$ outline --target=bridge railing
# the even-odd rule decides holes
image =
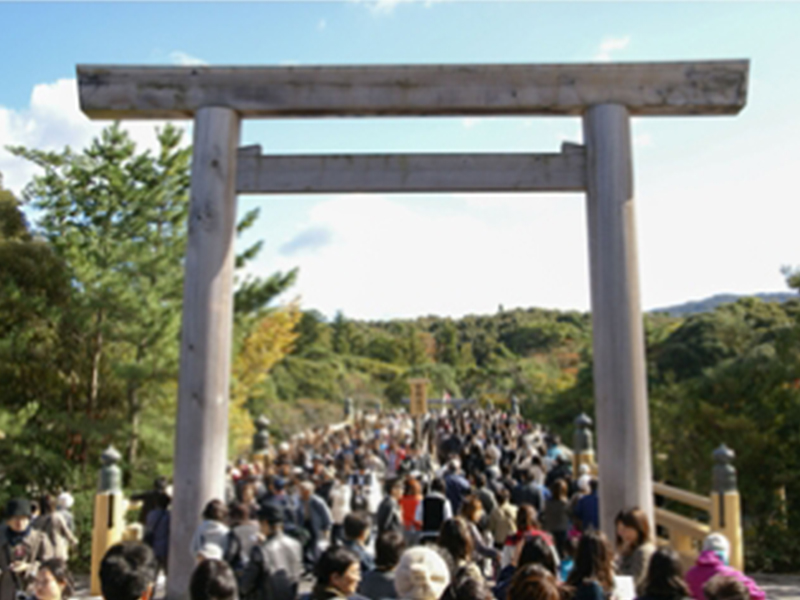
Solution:
[[[710,495],[702,495],[659,482],[653,484],[654,496],[692,508],[684,512],[695,514],[699,518],[692,518],[660,506],[655,509],[655,521],[658,530],[664,534],[658,540],[660,544],[668,545],[678,552],[685,566],[694,563],[700,551],[704,538],[712,532],[722,533],[730,543],[730,565],[739,570],[744,569],[744,550],[742,530],[740,498],[736,483],[736,471],[732,464],[734,453],[724,445],[713,452],[714,465],[712,475],[713,483]],[[587,465],[592,474],[597,475],[597,466],[594,459],[591,419],[584,414],[575,419],[576,428],[573,443],[574,461],[573,466],[576,473],[581,465]]]
[[[713,454],[714,462],[712,492],[707,496],[700,495],[678,488],[661,483],[653,483],[654,495],[691,507],[702,514],[702,519],[693,519],[663,508],[655,508],[656,525],[667,534],[660,541],[668,544],[679,553],[685,564],[693,563],[699,553],[703,539],[711,532],[721,532],[730,542],[730,565],[739,570],[744,570],[744,550],[741,519],[741,505],[739,493],[736,484],[736,471],[732,464],[734,453],[723,444]]]

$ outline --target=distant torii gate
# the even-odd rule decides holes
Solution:
[[[640,307],[632,179],[630,116],[737,114],[745,105],[749,62],[741,60],[673,63],[299,67],[165,67],[77,66],[81,108],[92,119],[194,119],[189,236],[186,261],[168,599],[185,598],[194,561],[188,549],[203,507],[210,499],[223,497],[227,446],[236,198],[237,193],[449,192],[456,191],[586,191],[593,325],[594,373],[599,458],[601,521],[606,534],[613,535],[613,519],[618,510],[638,504],[652,517],[652,484],[643,328]],[[257,146],[238,150],[241,118],[455,116],[509,116],[554,115],[583,117],[585,146],[566,144],[555,154],[435,154],[319,156],[263,156]]]

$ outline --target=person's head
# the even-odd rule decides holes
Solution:
[[[33,583],[33,593],[37,600],[60,600],[63,598],[70,598],[73,593],[74,584],[67,568],[65,561],[61,559],[50,559],[43,562],[40,566]]]
[[[382,571],[389,571],[395,568],[399,561],[405,547],[405,543],[403,535],[397,531],[384,531],[377,539],[375,543],[375,563],[377,568]]]
[[[266,536],[270,536],[282,530],[284,519],[284,512],[282,507],[273,503],[266,503],[259,508],[258,515],[259,524],[261,532]]]
[[[557,580],[553,574],[539,564],[530,563],[518,568],[512,578],[507,597],[511,599],[540,600],[560,600],[560,592]]]
[[[238,590],[235,576],[229,565],[223,560],[208,559],[201,562],[196,566],[190,580],[189,589],[191,600],[238,600]]]
[[[149,546],[140,542],[127,541],[112,546],[106,553],[101,561],[99,573],[102,595],[105,600],[151,600],[157,572],[157,564],[154,553]]]
[[[711,551],[715,553],[723,563],[727,565],[729,563],[730,553],[730,545],[726,537],[720,533],[712,533],[703,540],[702,551]]]
[[[25,531],[29,528],[32,516],[32,512],[31,503],[26,499],[13,499],[8,502],[6,506],[5,515],[6,521],[11,530],[17,533],[21,533]]]
[[[703,594],[706,600],[750,600],[751,597],[748,588],[740,581],[734,577],[728,576],[717,575],[708,580],[703,587]]]
[[[229,513],[229,518],[232,525],[237,525],[245,522],[249,520],[250,511],[248,505],[240,502],[235,502],[230,506]]]
[[[469,560],[473,551],[473,541],[466,522],[460,517],[445,520],[441,527],[438,538],[438,545],[448,551],[455,561]]]
[[[344,535],[347,540],[364,543],[368,537],[370,532],[371,520],[370,515],[362,511],[356,511],[350,513],[345,517],[343,525]]]
[[[613,588],[613,552],[604,534],[596,530],[589,530],[581,536],[575,556],[573,568],[567,581],[569,585],[576,586],[581,584],[584,580],[591,579],[597,580],[606,592],[610,592]]]
[[[422,488],[420,482],[414,477],[408,477],[405,483],[404,496],[410,496],[415,497],[421,495]]]
[[[341,546],[328,548],[320,557],[315,567],[316,585],[323,589],[331,587],[348,596],[354,594],[361,579],[359,556],[350,550]]]
[[[443,479],[436,477],[431,483],[430,489],[432,493],[433,492],[441,494],[445,494],[446,489],[446,485]]]
[[[650,526],[647,516],[644,511],[637,507],[626,510],[620,511],[615,518],[616,534],[616,542],[618,548],[624,547],[632,550],[649,541],[650,541]]]
[[[539,528],[538,517],[536,510],[534,507],[528,504],[523,504],[518,507],[516,519],[517,531],[525,531],[531,528]]]
[[[398,500],[402,497],[403,489],[403,485],[401,480],[397,478],[390,478],[385,481],[384,486],[384,491],[387,496],[390,496],[396,500]]]
[[[462,503],[461,512],[462,516],[473,523],[478,523],[484,514],[482,502],[480,500],[476,495],[470,495],[465,498]]]
[[[308,501],[314,493],[315,488],[313,483],[309,481],[302,481],[299,486],[299,490],[300,498],[304,501]]]
[[[167,478],[163,476],[158,476],[154,481],[153,487],[155,491],[160,492],[166,492],[168,486],[168,482]]]
[[[40,511],[42,515],[48,515],[54,512],[56,507],[54,498],[49,494],[43,494],[39,499]]]
[[[486,486],[486,476],[480,472],[476,472],[473,477],[476,489],[480,489]]]
[[[208,502],[202,514],[203,519],[211,521],[224,522],[228,515],[228,510],[224,503],[220,499],[215,499]]]
[[[645,595],[652,596],[685,597],[692,596],[683,577],[683,571],[679,556],[675,551],[668,547],[664,547],[656,550],[651,556],[647,571],[644,585],[645,589]]]
[[[60,510],[70,510],[74,504],[74,498],[69,492],[65,491],[58,495],[57,502],[57,508]]]
[[[510,492],[505,487],[501,487],[496,493],[497,501],[499,505],[504,505],[510,501]]]
[[[543,536],[535,535],[527,538],[524,542],[518,559],[517,566],[520,567],[529,564],[537,564],[546,568],[551,574],[556,575],[557,571],[557,567],[553,553]]]
[[[416,546],[406,550],[402,555],[395,573],[395,589],[399,597],[403,600],[439,600],[450,582],[450,573],[446,562],[437,552],[426,546]]]
[[[494,596],[483,580],[477,580],[464,570],[460,570],[455,576],[441,597],[441,600],[493,600]]]
[[[558,478],[551,486],[551,492],[554,499],[561,501],[566,501],[568,494],[568,489],[567,482],[562,478]]]

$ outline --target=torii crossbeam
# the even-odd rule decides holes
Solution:
[[[203,506],[212,498],[223,498],[227,443],[227,422],[231,342],[236,193],[515,191],[585,191],[587,195],[596,408],[600,478],[601,525],[611,535],[616,512],[638,504],[652,517],[652,481],[643,329],[639,293],[632,178],[630,116],[734,115],[745,106],[749,63],[743,60],[662,63],[276,67],[193,67],[77,66],[81,109],[93,119],[194,119],[189,235],[186,262],[173,504],[169,564],[168,599],[185,598],[194,561],[188,549]],[[493,116],[563,115],[583,117],[585,146],[565,145],[560,154],[374,155],[296,157],[261,156],[259,148],[238,149],[242,118],[454,116]]]

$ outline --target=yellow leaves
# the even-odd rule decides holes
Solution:
[[[254,429],[251,416],[247,409],[247,401],[265,381],[271,368],[288,354],[298,336],[294,330],[302,315],[297,304],[292,304],[287,307],[270,313],[254,324],[242,343],[239,351],[233,361],[229,416],[230,449],[237,455],[246,452],[250,445]]]

